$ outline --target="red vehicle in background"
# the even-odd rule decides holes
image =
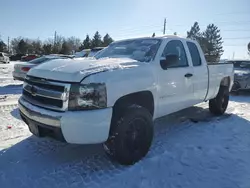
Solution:
[[[33,55],[29,55],[23,56],[21,57],[21,61],[29,61],[35,59],[39,57],[38,55],[32,54]]]

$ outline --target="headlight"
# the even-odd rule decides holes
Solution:
[[[72,84],[70,91],[69,100],[68,110],[85,110],[98,109],[107,107],[107,99],[106,88],[105,84],[99,83],[93,83],[84,85],[80,84]]]

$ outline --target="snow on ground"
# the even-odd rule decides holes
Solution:
[[[12,76],[12,72],[14,69],[14,65],[19,62],[17,61],[11,61],[10,64],[0,64],[0,86],[13,85],[19,85],[23,83],[19,81],[14,81]]]
[[[109,160],[103,152],[101,145],[72,145],[60,142],[47,138],[37,138],[29,133],[27,126],[21,121],[18,113],[17,104],[13,102],[17,97],[15,90],[11,90],[8,94],[4,102],[0,103],[0,187],[7,188],[34,187],[43,188],[89,187],[93,188],[98,187],[129,187],[178,188],[182,187],[189,188],[250,188],[250,94],[243,94],[240,96],[232,96],[227,113],[220,117],[214,117],[208,111],[206,103],[187,109],[169,116],[163,117],[155,122],[155,138],[149,154],[141,161],[134,165],[129,167],[125,167]],[[0,87],[3,91],[8,90],[7,84],[5,90]]]
[[[16,62],[12,61],[14,62],[10,62],[10,64],[0,64],[0,105],[6,104],[6,102],[15,104],[16,102],[17,104],[17,99],[19,98],[22,91],[22,83],[21,81],[13,80],[12,73],[12,72],[14,68],[14,64],[18,63],[18,61]]]

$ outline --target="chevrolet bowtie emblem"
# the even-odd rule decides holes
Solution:
[[[37,90],[38,89],[34,86],[32,86],[30,91],[31,91],[32,96],[36,96]]]

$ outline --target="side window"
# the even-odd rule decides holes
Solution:
[[[169,66],[168,68],[183,67],[189,66],[188,65],[188,63],[185,50],[183,45],[181,41],[177,40],[173,40],[169,42],[168,42],[163,52],[162,57],[165,58],[166,56],[171,54],[172,55],[177,55],[179,57],[179,61],[176,64],[176,65]]]
[[[192,61],[193,66],[200,66],[201,64],[201,59],[200,54],[197,47],[194,43],[190,42],[187,42],[187,45],[189,49],[191,55]]]

